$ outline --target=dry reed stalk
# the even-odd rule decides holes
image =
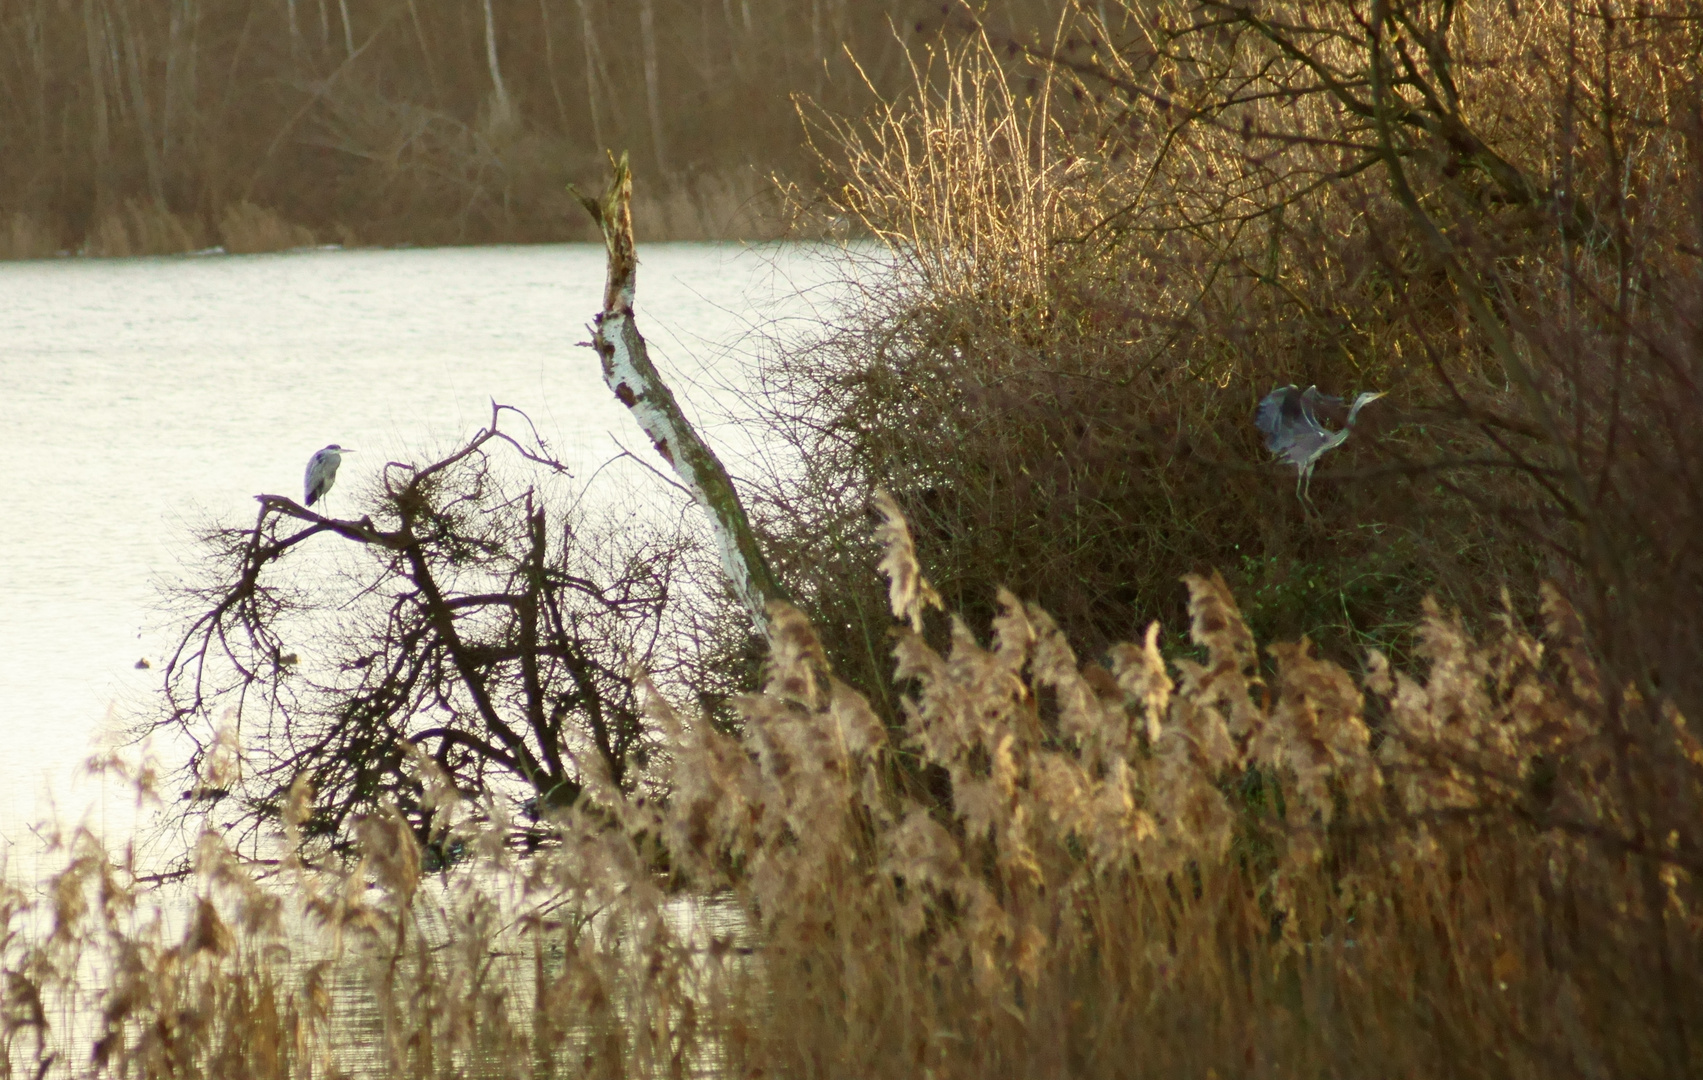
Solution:
[[[60,253],[61,248],[54,230],[38,216],[19,211],[14,213],[6,220],[4,230],[0,232],[0,259],[34,259],[50,257]]]
[[[222,246],[231,254],[250,254],[282,251],[311,247],[316,242],[313,232],[305,227],[288,222],[271,210],[243,201],[228,205],[219,219],[218,228]]]
[[[131,199],[121,206],[111,208],[98,218],[85,237],[81,250],[83,254],[100,257],[115,257],[180,254],[206,248],[197,223],[147,200]]]
[[[1097,178],[1070,154],[1071,140],[1049,107],[1050,78],[1036,96],[1019,96],[1001,70],[990,42],[983,38],[965,45],[930,50],[910,65],[912,92],[899,100],[880,102],[870,118],[852,120],[818,112],[805,113],[813,145],[829,175],[832,210],[856,223],[856,231],[884,240],[899,254],[899,265],[944,297],[979,296],[1019,313],[1046,301],[1051,271],[1060,263],[1055,244],[1089,225],[1082,212],[1095,203]]]

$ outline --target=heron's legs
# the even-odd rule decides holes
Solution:
[[[1310,498],[1310,481],[1315,461],[1309,461],[1299,470],[1297,482],[1297,496],[1303,506],[1304,513],[1317,510]]]

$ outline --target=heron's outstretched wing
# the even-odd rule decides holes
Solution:
[[[1316,409],[1320,407],[1336,408],[1343,406],[1343,398],[1323,393],[1316,386],[1310,386],[1301,395],[1303,403],[1310,408]]]
[[[1267,449],[1273,452],[1279,452],[1288,440],[1287,433],[1291,432],[1301,420],[1301,392],[1292,384],[1287,386],[1275,389],[1260,402],[1255,417],[1256,427],[1265,434]]]
[[[1324,428],[1327,423],[1342,427],[1346,414],[1343,399],[1337,396],[1325,394],[1318,390],[1316,386],[1310,386],[1301,396],[1301,407],[1313,427]]]

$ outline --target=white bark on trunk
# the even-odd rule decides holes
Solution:
[[[705,511],[717,543],[724,573],[758,628],[768,637],[770,633],[769,605],[787,600],[762,554],[737,493],[723,465],[690,425],[650,358],[634,319],[636,264],[630,214],[631,180],[625,155],[616,163],[613,181],[601,199],[580,198],[602,230],[608,253],[608,274],[603,310],[596,318],[592,345],[599,355],[606,385],[628,409],[657,450]]]
[[[822,22],[821,0],[811,0],[810,9],[811,52],[810,57],[812,68],[815,72],[816,84],[816,95],[821,96],[821,81],[820,66],[823,55]]]
[[[419,16],[416,0],[407,0],[410,18],[420,50],[422,62],[435,103],[441,100],[441,94],[432,62],[431,55]]]
[[[59,96],[51,92],[52,80],[45,45],[45,4],[37,3],[27,10],[25,16],[25,36],[36,83],[34,96],[37,144],[45,148],[52,140],[48,110],[50,105]]]
[[[730,64],[736,79],[743,81],[746,76],[744,57],[744,49],[747,43],[739,32],[738,25],[732,6],[732,0],[722,0],[723,13]]]
[[[96,202],[104,208],[110,194],[111,166],[111,140],[108,95],[106,86],[107,50],[105,39],[106,22],[104,8],[94,0],[83,0],[84,22],[90,69],[90,90],[92,118],[91,132],[92,152],[96,167]]]
[[[188,29],[194,19],[193,0],[171,0],[168,23],[164,88],[162,96],[159,139],[162,155],[168,164],[182,160],[175,146],[179,116],[183,116],[185,126],[192,122],[193,102],[185,92],[184,75],[192,44]]]
[[[145,71],[152,67],[143,52],[147,43],[144,30],[130,19],[128,4],[121,1],[116,6],[119,19],[118,34],[123,52],[130,90],[131,109],[142,150],[149,195],[157,209],[165,209],[164,168],[153,118],[153,111]]]
[[[567,133],[568,125],[568,114],[557,76],[557,65],[553,45],[553,37],[547,0],[539,0],[541,26],[544,40],[546,65],[549,83],[558,108],[558,118],[561,132]]]

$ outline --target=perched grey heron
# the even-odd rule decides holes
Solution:
[[[1272,391],[1259,404],[1255,420],[1257,427],[1265,434],[1267,447],[1281,460],[1296,467],[1298,471],[1296,494],[1304,504],[1310,504],[1309,488],[1312,472],[1320,456],[1343,443],[1347,438],[1360,410],[1367,404],[1383,396],[1385,392],[1364,392],[1359,394],[1348,411],[1345,424],[1340,430],[1332,430],[1320,423],[1319,412],[1340,414],[1343,399],[1323,394],[1313,385],[1302,391],[1292,384]]]
[[[331,443],[313,455],[307,467],[304,478],[305,502],[310,507],[325,496],[333,486],[341,461],[341,454],[356,452]]]

